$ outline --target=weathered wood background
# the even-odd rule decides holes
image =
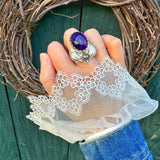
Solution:
[[[29,120],[24,117],[31,111],[29,107],[29,103],[27,99],[20,95],[18,97],[15,102],[14,99],[17,93],[11,88],[0,84],[0,160],[84,160],[82,153],[79,148],[78,144],[70,144],[63,140],[47,132],[39,130],[37,125],[34,124]],[[39,59],[39,53],[46,52],[48,44],[52,41],[59,41],[63,43],[62,39],[64,31],[70,27],[74,27],[82,31],[82,32],[89,28],[95,28],[99,30],[101,34],[110,34],[115,36],[121,38],[121,33],[118,22],[111,9],[106,7],[100,6],[88,1],[89,0],[83,0],[83,1],[72,3],[67,6],[60,7],[53,10],[53,13],[49,13],[40,21],[39,21],[37,26],[34,30],[31,38],[33,49],[34,57],[33,62],[35,66],[39,69],[40,64]],[[148,117],[140,121],[141,126],[146,140],[149,146],[151,153],[153,154],[154,160],[160,160],[160,107],[155,113]],[[146,88],[147,91],[152,98],[160,101],[160,69],[152,80],[151,80]],[[55,13],[72,16],[69,18],[55,14]],[[74,18],[70,18],[78,14],[80,14]],[[3,79],[1,76],[0,78],[2,81]]]

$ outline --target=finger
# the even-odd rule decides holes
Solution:
[[[84,33],[88,40],[96,49],[96,53],[95,57],[99,63],[100,62],[101,62],[103,58],[107,55],[108,55],[108,54],[103,41],[100,34],[97,30],[93,28],[94,29],[89,29],[84,32]]]
[[[83,68],[84,70],[85,68],[84,72],[87,72],[89,75],[91,72],[98,63],[94,57],[92,57],[88,63],[84,63],[79,61],[74,63],[76,64],[76,65]],[[70,38],[73,33],[78,32],[78,30],[74,28],[69,28],[71,29],[66,30],[64,34],[64,43],[67,49],[70,50],[72,46],[71,46],[70,42]]]
[[[40,81],[45,89],[49,94],[51,93],[51,89],[54,84],[55,84],[56,74],[54,67],[52,64],[52,63],[47,53],[41,53],[40,56],[40,61],[41,65],[40,72]]]
[[[110,35],[102,35],[103,43],[104,41],[105,47],[106,47],[110,57],[112,58],[115,63],[119,63],[123,66],[121,67],[125,67],[124,52],[124,50],[120,39]]]
[[[62,44],[58,42],[55,41],[51,43],[48,46],[48,54],[51,60],[54,65],[54,66],[57,71],[61,71],[65,72],[69,74],[76,73],[81,73],[81,71],[73,62],[69,56],[67,52],[64,48]]]

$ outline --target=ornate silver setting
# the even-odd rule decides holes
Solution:
[[[88,41],[88,45],[86,49],[84,50],[80,50],[76,49],[72,44],[72,48],[69,50],[69,54],[71,58],[74,62],[78,62],[79,61],[84,63],[88,63],[90,61],[91,57],[95,56],[96,54],[96,50],[94,46],[90,43]]]

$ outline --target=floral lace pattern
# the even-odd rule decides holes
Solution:
[[[46,96],[39,95],[41,96],[37,97],[31,96],[28,97],[30,101],[32,104],[32,108],[35,112],[36,105],[37,106],[41,104],[48,104],[47,108],[48,114],[52,117],[56,116],[55,115],[55,108],[57,108],[63,112],[67,112],[68,111],[74,115],[78,117],[81,113],[81,112],[83,105],[88,103],[90,99],[91,91],[94,90],[100,94],[100,95],[104,96],[109,95],[107,96],[118,98],[120,99],[122,97],[122,93],[125,88],[125,83],[126,81],[135,87],[139,87],[136,85],[138,85],[135,81],[129,74],[126,69],[122,68],[120,64],[118,63],[115,64],[108,56],[103,59],[100,65],[96,66],[94,70],[91,74],[90,76],[85,76],[79,75],[74,73],[74,74],[69,75],[63,72],[58,72],[57,74],[56,81],[56,85],[53,85],[51,94],[48,99]],[[74,96],[73,98],[69,99],[63,96],[63,89],[67,87],[69,86],[74,89],[75,89]],[[114,77],[116,77],[112,83],[107,85],[106,81],[102,80],[105,78],[106,74],[107,73],[111,72]]]
[[[72,143],[83,140],[94,133],[107,129],[108,131],[116,129],[117,127],[127,123],[131,120],[137,120],[145,117],[152,113],[156,110],[158,106],[158,102],[154,100],[150,99],[147,93],[130,75],[125,68],[122,68],[120,64],[113,62],[107,55],[103,60],[100,65],[96,66],[90,76],[85,76],[74,73],[70,75],[62,72],[57,72],[56,83],[52,87],[51,95],[45,96],[46,95],[32,96],[28,97],[31,103],[32,112],[26,117],[31,120],[36,124],[40,126],[40,129],[45,130],[55,135],[59,136],[68,141]]]

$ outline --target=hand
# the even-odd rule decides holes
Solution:
[[[84,33],[88,40],[95,46],[96,50],[96,56],[92,58],[91,62],[84,64],[86,63],[78,62],[74,63],[71,59],[68,54],[68,50],[70,49],[69,40],[70,37],[74,32],[79,31],[74,28],[69,28],[64,34],[64,42],[66,49],[65,49],[61,43],[54,41],[48,45],[48,48],[47,52],[49,53],[41,53],[40,55],[41,67],[40,76],[40,80],[42,84],[48,93],[50,94],[51,92],[52,85],[55,84],[56,72],[57,71],[61,71],[65,72],[69,74],[74,73],[78,73],[84,75],[89,75],[93,70],[96,65],[99,64],[102,59],[107,55],[116,63],[120,63],[124,68],[125,66],[124,55],[124,51],[121,42],[121,40],[117,38],[110,35],[103,35],[101,36],[99,32],[95,29],[89,29],[86,31]]]
[[[124,56],[124,51],[121,42],[121,40],[117,38],[110,35],[103,35],[102,37],[96,29],[90,29],[84,32],[85,36],[87,37],[88,41],[94,45],[96,49],[96,55],[91,59],[89,63],[75,62],[76,63],[73,62],[68,54],[68,50],[70,49],[69,39],[73,33],[78,31],[74,28],[72,28],[65,31],[64,36],[64,42],[66,49],[59,42],[55,42],[55,41],[49,44],[48,49],[48,53],[41,53],[40,57],[41,65],[40,80],[46,90],[49,94],[51,94],[51,90],[53,85],[56,84],[56,72],[62,71],[67,73],[68,74],[77,73],[81,75],[90,75],[91,73],[97,65],[99,65],[102,60],[103,60],[105,56],[109,56],[115,63],[119,63],[122,65],[121,66],[125,67]],[[69,117],[75,121],[81,121],[90,119],[94,118],[98,119],[104,115],[108,115],[109,113],[113,114],[112,109],[109,105],[107,111],[106,108],[105,102],[103,99],[103,105],[99,106],[100,102],[99,102],[98,106],[96,106],[88,105],[85,110],[82,110],[82,114],[77,117],[74,116],[68,112],[65,113],[69,116]],[[111,104],[110,102],[110,106],[114,104],[113,103]],[[121,105],[120,101],[118,104]],[[99,101],[98,98],[97,96],[97,100]],[[96,108],[99,107],[99,109]]]
[[[84,33],[89,41],[96,49],[96,54],[88,63],[76,62],[74,63],[69,56],[68,51],[70,48],[69,40],[71,35],[78,30],[71,28],[64,33],[64,42],[66,49],[58,42],[53,42],[48,45],[48,53],[41,53],[40,58],[41,63],[40,80],[45,89],[49,93],[48,97],[44,95],[34,96],[28,96],[31,103],[31,108],[33,111],[27,117],[40,126],[40,129],[46,130],[72,143],[83,140],[100,131],[110,132],[127,123],[132,120],[138,120],[154,112],[158,105],[157,101],[150,99],[147,93],[130,75],[125,68],[124,51],[120,40],[117,38],[110,35],[100,35],[98,31],[94,29],[89,29]]]

